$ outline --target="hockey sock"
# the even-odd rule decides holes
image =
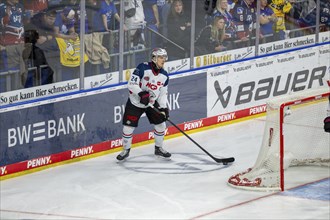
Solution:
[[[162,147],[163,146],[163,142],[164,138],[166,125],[164,121],[163,123],[155,125],[154,128],[155,145],[158,147]]]
[[[122,135],[123,141],[123,148],[127,150],[131,148],[133,132],[135,128],[134,127],[126,126],[124,124],[123,131],[123,137]]]

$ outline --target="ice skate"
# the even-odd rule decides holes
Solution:
[[[161,147],[159,147],[155,146],[155,155],[163,158],[169,159],[171,157],[171,153],[168,152]]]
[[[129,155],[130,149],[126,149],[128,150],[124,149],[117,157],[117,160],[121,161],[128,157]]]

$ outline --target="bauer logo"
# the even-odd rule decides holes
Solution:
[[[321,67],[317,67],[311,70],[303,70],[293,73],[260,79],[259,81],[255,81],[243,82],[237,86],[234,87],[230,86],[221,86],[219,81],[216,80],[214,83],[214,88],[216,93],[218,97],[214,103],[211,109],[213,109],[218,105],[219,101],[224,109],[227,107],[229,103],[233,103],[236,106],[243,104],[249,103],[252,101],[258,101],[266,99],[283,95],[289,94],[290,91],[295,92],[313,88],[325,85],[325,78],[327,67],[322,65]]]
[[[214,87],[216,92],[218,96],[218,98],[214,104],[212,108],[213,109],[219,101],[220,101],[224,109],[225,108],[226,108],[229,102],[229,100],[231,96],[232,91],[232,87],[230,86],[227,87],[223,90],[222,90],[218,81],[215,81],[214,83]]]
[[[330,54],[330,49],[320,49],[319,52],[321,55],[328,54]]]
[[[13,147],[17,145],[21,145],[31,143],[48,139],[56,137],[63,135],[75,134],[76,133],[81,132],[86,130],[84,122],[85,113],[65,117],[60,119],[56,121],[57,120],[42,121],[31,124],[25,125],[21,127],[16,127],[8,129],[8,147]]]

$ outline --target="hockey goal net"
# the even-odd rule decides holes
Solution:
[[[291,166],[325,166],[327,171],[327,176],[329,173],[330,143],[330,135],[323,130],[323,121],[327,114],[327,109],[329,104],[328,97],[330,93],[328,88],[323,89],[309,90],[297,93],[284,97],[272,100],[267,103],[266,123],[262,143],[255,165],[244,172],[233,175],[228,179],[228,184],[235,187],[251,190],[260,190],[269,191],[284,190],[284,174]]]

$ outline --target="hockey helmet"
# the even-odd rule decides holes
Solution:
[[[161,48],[154,48],[152,51],[151,55],[152,61],[156,62],[158,56],[162,56],[166,58],[164,59],[167,60],[168,58],[166,50]]]

